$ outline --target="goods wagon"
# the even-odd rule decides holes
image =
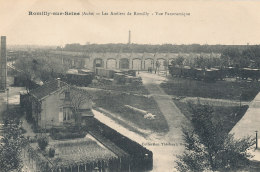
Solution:
[[[203,80],[208,81],[215,81],[219,79],[221,79],[221,73],[219,69],[213,68],[209,68],[211,69],[206,69],[204,72],[204,76]]]
[[[96,68],[95,69],[95,74],[99,76],[109,78],[113,78],[115,73],[116,73],[116,71],[111,69],[106,69],[98,67]]]
[[[232,77],[239,77],[246,80],[249,78],[253,80],[254,80],[258,81],[260,77],[260,70],[258,69],[248,68],[244,68],[228,67],[219,69],[217,68],[204,69],[200,68],[192,68],[188,66],[184,66],[184,67],[169,65],[169,71],[172,76],[179,77],[191,78],[200,80],[211,81],[222,80],[223,78]]]
[[[259,76],[259,69],[245,68],[243,68],[239,70],[239,75],[242,79],[246,79],[251,78],[253,80],[257,80],[258,82]]]
[[[93,77],[93,73],[84,73],[86,74],[78,73],[66,73],[65,77],[61,79],[63,80],[69,84],[75,85],[78,86],[87,86],[92,83]]]
[[[221,70],[214,68],[208,69],[196,68],[192,68],[188,66],[181,67],[179,66],[171,66],[170,64],[169,69],[169,71],[172,76],[179,77],[190,78],[199,80],[212,81],[220,79],[222,79],[222,74]]]
[[[177,66],[169,65],[169,71],[171,75],[176,77],[180,77],[182,73],[181,67]]]
[[[136,76],[136,70],[133,70],[123,69],[117,72],[121,73],[132,76]]]
[[[95,74],[102,77],[110,78],[114,78],[115,73],[120,73],[125,75],[136,76],[136,70],[127,70],[129,69],[118,70],[108,69],[97,67],[95,70]]]

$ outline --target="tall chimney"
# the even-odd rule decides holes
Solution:
[[[129,29],[129,33],[128,44],[131,44],[131,31]]]
[[[59,77],[58,79],[57,77],[57,83],[58,89],[61,85],[60,82],[61,82]]]
[[[7,65],[6,48],[6,36],[1,36],[1,40],[0,57],[0,90],[5,90],[7,86],[7,80],[6,82],[7,76]]]

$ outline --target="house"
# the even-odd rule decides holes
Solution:
[[[57,126],[63,126],[66,124],[75,124],[76,121],[85,121],[81,119],[92,117],[94,116],[92,112],[92,102],[90,96],[83,90],[79,89],[64,82],[59,79],[56,79],[45,83],[41,86],[29,92],[30,101],[31,107],[31,115],[33,120],[37,127],[48,129]]]

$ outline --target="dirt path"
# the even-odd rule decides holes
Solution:
[[[242,102],[232,100],[218,99],[204,98],[198,97],[200,98],[196,97],[186,97],[182,99],[179,101],[184,102],[188,102],[197,103],[198,101],[202,104],[206,104],[214,106],[228,107],[233,106],[240,106],[240,104],[243,105],[248,105],[251,103],[246,101],[240,101]]]
[[[157,134],[159,133],[150,134],[148,137],[144,137],[132,131],[116,122],[112,119],[105,115],[97,111],[94,111],[95,117],[102,122],[124,135],[137,142],[147,148],[153,152],[153,171],[159,172],[163,171],[165,172],[176,171],[174,161],[176,160],[176,156],[182,153],[184,149],[182,137],[181,126],[190,126],[188,119],[184,116],[172,101],[172,97],[167,95],[160,87],[159,84],[165,80],[165,78],[153,74],[141,73],[140,75],[142,78],[145,86],[154,98],[158,105],[161,111],[165,117],[168,123],[169,128],[169,132],[164,134]]]
[[[166,78],[154,74],[144,73],[139,74],[142,78],[145,87],[146,87],[157,103],[168,124],[169,128],[169,132],[163,135],[158,138],[161,144],[155,148],[151,148],[154,154],[155,170],[157,166],[159,170],[168,171],[173,171],[174,167],[174,161],[177,155],[183,152],[184,148],[183,144],[181,126],[190,126],[188,119],[182,114],[176,105],[172,102],[172,97],[167,95],[159,85],[160,83],[166,80]]]
[[[230,132],[230,133],[235,135],[233,136],[237,139],[240,139],[249,136],[252,138],[255,138],[256,136],[256,131],[258,131],[258,149],[256,149],[254,148],[249,151],[255,156],[250,159],[260,162],[260,152],[259,145],[260,141],[259,137],[260,127],[260,92],[259,92],[254,99],[250,104],[248,109],[244,116],[240,119],[240,120],[233,128]]]
[[[183,146],[173,141],[164,140],[165,135],[161,136],[162,135],[152,134],[148,137],[144,137],[140,135],[135,132],[131,131],[127,128],[119,124],[112,119],[102,113],[99,112],[95,110],[93,110],[93,112],[95,116],[95,118],[104,123],[115,130],[142,145],[147,148],[153,152],[153,170],[151,171],[159,172],[163,171],[166,172],[175,171],[174,168],[174,160],[175,154],[177,154],[181,151],[183,150]]]

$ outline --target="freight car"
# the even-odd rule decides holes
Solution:
[[[109,79],[114,78],[114,74],[118,72],[118,71],[110,69],[100,68],[102,67],[96,67],[95,70],[95,75],[102,76],[100,77],[111,78]]]
[[[192,68],[188,66],[181,67],[179,66],[169,66],[169,70],[171,75],[177,77],[192,78],[192,79],[208,81],[213,81],[217,80],[222,79],[222,74],[221,70],[214,68],[208,69],[196,68]]]
[[[125,75],[136,76],[136,70],[132,70],[124,69],[120,70],[112,69],[107,69],[99,67],[96,67],[95,70],[95,75],[97,75],[103,77],[110,78],[114,78],[115,73],[120,73]]]
[[[182,67],[178,66],[169,65],[169,71],[172,76],[176,77],[180,77],[191,78],[199,80],[210,81],[222,80],[223,78],[232,77],[238,77],[242,79],[246,80],[249,78],[254,81],[258,81],[260,77],[260,71],[259,69],[245,68],[241,68],[241,69],[233,67],[221,68],[220,69],[216,68],[205,69],[197,68],[193,68],[186,66]]]
[[[243,68],[239,70],[239,75],[241,78],[242,79],[248,80],[247,79],[249,78],[253,80],[259,81],[258,80],[260,76],[260,72],[259,69]]]
[[[63,80],[69,84],[75,85],[78,86],[87,86],[92,83],[93,77],[93,73],[92,72],[88,73],[66,73],[65,77],[61,79]]]
[[[220,70],[220,69],[215,68],[211,68],[209,69],[205,69],[204,72],[203,80],[207,81],[211,81],[222,80],[222,74]]]

